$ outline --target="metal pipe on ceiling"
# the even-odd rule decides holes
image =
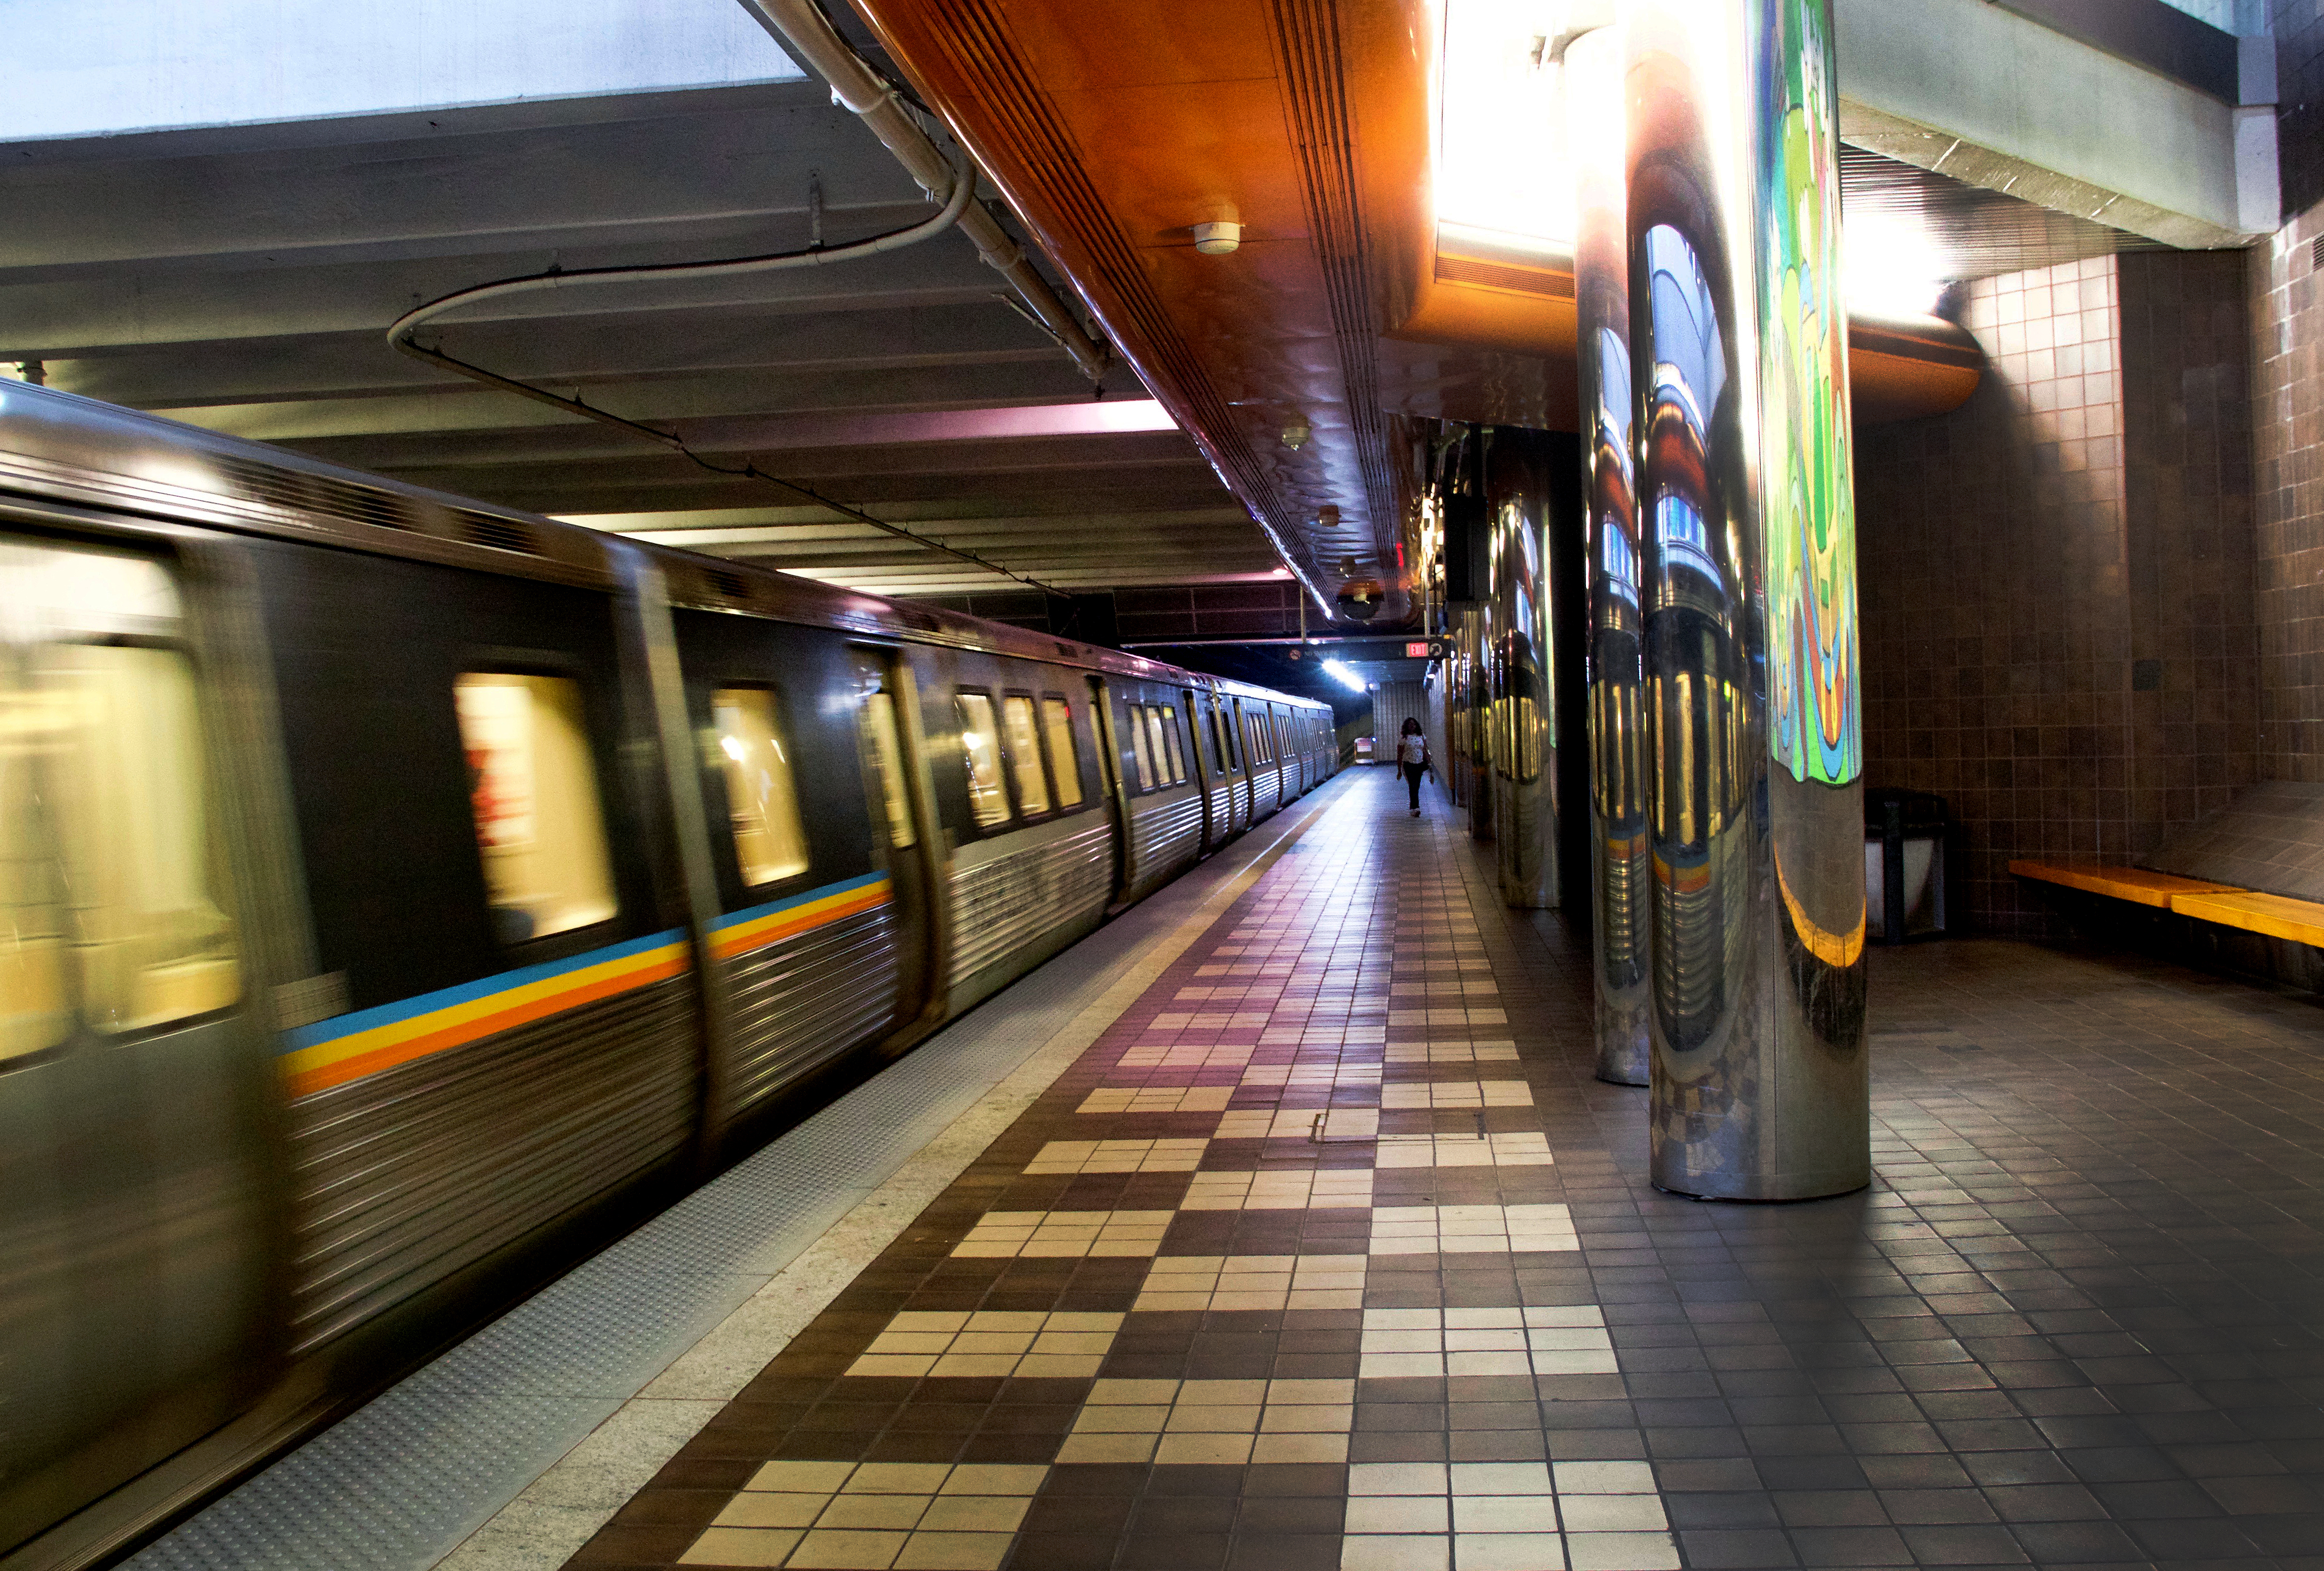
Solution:
[[[826,81],[836,102],[861,118],[925,190],[947,190],[951,163],[902,104],[897,89],[853,49],[814,0],[740,0],[746,10],[791,53]],[[1040,325],[1093,381],[1102,375],[1110,358],[1105,346],[1092,338],[992,215],[979,202],[964,211],[957,226],[976,245],[983,261],[1001,273]]]

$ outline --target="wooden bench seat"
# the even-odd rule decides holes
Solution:
[[[2125,866],[2082,863],[2044,863],[2013,859],[2008,867],[2013,874],[2171,911],[2191,919],[2324,948],[2324,904]]]
[[[2173,898],[2171,909],[2180,915],[2324,948],[2324,904],[2253,892],[2222,892],[2183,894]]]
[[[2044,863],[2014,859],[2008,865],[2011,873],[2160,909],[2172,909],[2175,897],[2216,892],[2235,892],[2235,886],[2190,879],[2122,865],[2090,863]]]

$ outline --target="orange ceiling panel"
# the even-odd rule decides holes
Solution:
[[[1083,0],[1081,25],[1056,25],[1047,5],[1018,0],[1000,0],[991,7],[1008,27],[1020,56],[1042,91],[1056,95],[1126,88],[1222,84],[1241,81],[1275,82],[1267,6],[1254,0],[1242,4],[1127,5]]]
[[[1274,540],[1297,574],[1327,605],[1344,579],[1379,579],[1388,588],[1380,625],[1406,615],[1398,561],[1418,481],[1407,420],[1425,418],[1575,430],[1574,305],[1548,274],[1520,279],[1437,254],[1430,184],[1441,12],[1435,0],[855,0],[920,91],[954,126],[1100,319],[1106,332]],[[1949,409],[1976,385],[1975,347],[1942,323],[1855,339],[1861,416],[1872,420]],[[1227,256],[1197,255],[1191,226],[1221,219],[1244,225],[1244,244]],[[1296,452],[1279,439],[1295,419],[1314,433]]]
[[[1305,240],[1308,234],[1294,151],[1284,119],[1277,83],[1270,77],[1205,83],[1194,89],[1176,84],[1047,93],[1047,102],[1074,135],[1084,168],[1093,181],[1116,202],[1112,214],[1136,244],[1192,247],[1194,224],[1223,220],[1246,226],[1245,240]]]

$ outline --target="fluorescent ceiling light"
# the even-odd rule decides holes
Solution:
[[[1575,225],[1573,183],[1565,141],[1562,66],[1543,60],[1544,41],[1556,38],[1568,26],[1569,5],[1538,0],[1448,0],[1445,14],[1434,214],[1440,222],[1490,230],[1543,252],[1570,255]]]
[[[1368,690],[1366,681],[1345,664],[1334,659],[1326,659],[1322,663],[1323,669],[1343,685],[1354,691],[1360,693]]]

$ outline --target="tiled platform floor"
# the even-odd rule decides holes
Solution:
[[[1011,1129],[579,1554],[574,1566],[742,1566],[1296,1571],[1646,1571],[1665,1567],[2225,1565],[2324,1571],[2324,1295],[2318,1236],[2324,1014],[2308,1003],[2151,964],[1991,942],[1875,953],[1876,1185],[1864,1194],[1794,1207],[1702,1205],[1660,1195],[1644,1182],[1643,1094],[1591,1079],[1584,974],[1548,918],[1508,912],[1440,796],[1416,823],[1386,773],[1364,779]]]

